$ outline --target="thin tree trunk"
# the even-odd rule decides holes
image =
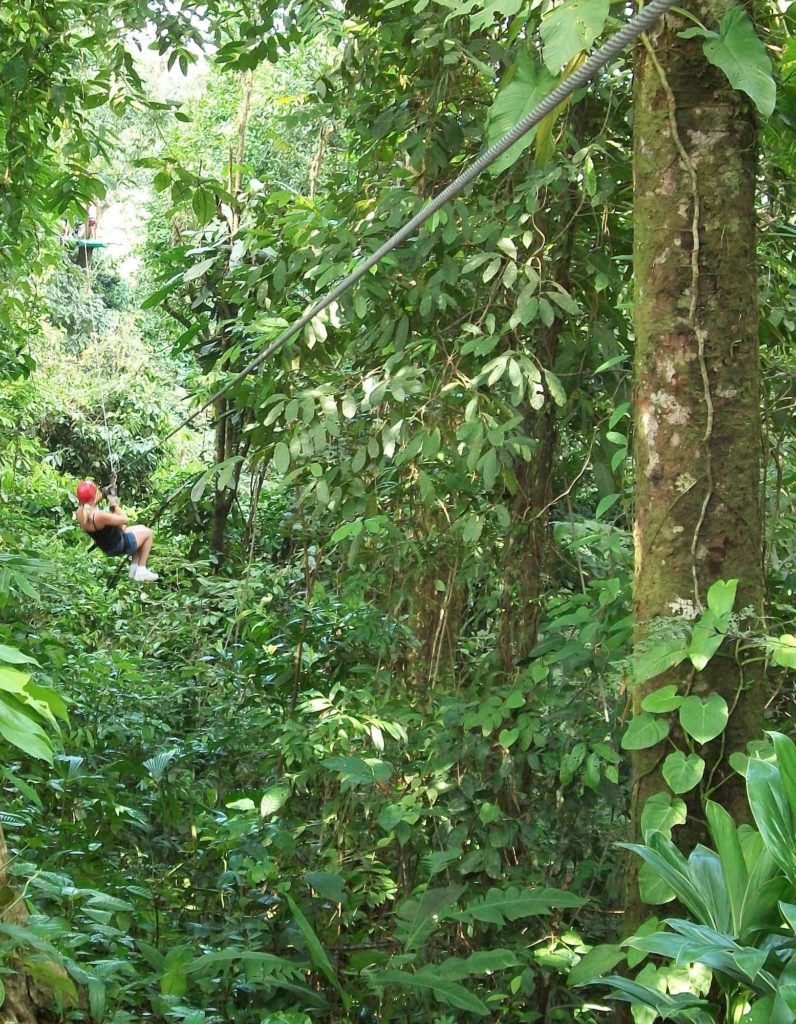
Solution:
[[[538,411],[526,409],[526,431],[537,443],[532,462],[519,464],[516,473],[518,485],[512,508],[512,517],[503,557],[503,593],[501,601],[501,623],[498,644],[503,668],[511,673],[518,663],[528,656],[537,642],[549,532],[550,507],[553,496],[554,467],[559,435],[557,408],[548,390],[543,408]],[[558,223],[548,222],[538,228],[542,243],[537,255],[550,265],[550,275],[566,292],[571,288],[570,273],[576,235],[575,198],[570,191],[558,207]],[[560,322],[556,322],[542,333],[534,348],[535,354],[543,367],[553,370],[559,347]],[[558,252],[544,254],[544,240],[560,232],[563,236]]]
[[[519,662],[528,656],[537,642],[546,555],[549,533],[549,508],[553,493],[553,466],[558,437],[556,409],[549,395],[543,409],[529,417],[528,432],[537,442],[537,450],[532,462],[521,462],[517,468],[518,489],[513,501],[512,518],[503,554],[503,591],[501,599],[500,632],[498,642],[502,665],[506,672],[513,672]]]
[[[757,327],[754,194],[756,161],[754,117],[746,97],[732,90],[722,73],[707,63],[699,41],[678,38],[686,23],[671,14],[639,51],[636,73],[634,168],[635,172],[635,459],[636,463],[635,608],[637,639],[642,642],[666,619],[684,611],[693,616],[704,604],[708,587],[718,579],[739,579],[737,609],[762,607],[761,425]],[[675,841],[689,849],[702,835],[700,806],[707,791],[739,819],[746,813],[743,780],[727,767],[727,758],[761,733],[763,687],[728,643],[701,674],[687,663],[634,689],[632,710],[638,715],[644,695],[666,683],[675,683],[682,694],[722,694],[732,711],[725,734],[697,751],[707,762],[703,786],[686,795],[689,823],[674,833]],[[664,743],[633,755],[632,822],[637,837],[643,808],[650,795],[667,790],[660,767],[671,746]],[[690,10],[707,25],[714,28],[730,4],[712,0]],[[643,914],[632,879],[628,898],[629,924]],[[674,719],[670,741],[685,748]]]
[[[238,113],[237,130],[237,142],[233,165],[230,170],[230,190],[234,197],[239,193],[242,185],[242,168],[245,157],[246,135],[247,130],[253,81],[252,72],[246,72],[241,77],[241,100]],[[235,223],[235,229],[239,226]]]

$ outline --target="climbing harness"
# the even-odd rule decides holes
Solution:
[[[412,235],[445,204],[461,193],[463,189],[521,138],[577,90],[592,80],[600,70],[616,58],[628,44],[635,41],[675,5],[678,0],[652,0],[568,77],[557,86],[507,133],[488,149],[431,200],[411,219],[370,256],[362,260],[355,269],[308,309],[248,364],[214,393],[198,408],[162,438],[156,447],[163,444],[210,407],[231,388],[254,372],[315,317],[345,293],[388,254]]]

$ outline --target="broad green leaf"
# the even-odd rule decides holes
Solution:
[[[214,467],[202,474],[192,487],[190,494],[191,502],[198,503],[201,499],[214,471]]]
[[[726,632],[726,624],[716,616],[709,608],[694,625],[688,649],[689,658],[697,671],[702,671],[721,646],[725,638]]]
[[[20,778],[8,768],[0,768],[0,774],[16,788],[29,800],[36,805],[39,809],[43,809],[43,804],[36,790],[24,780]]]
[[[177,755],[178,751],[175,748],[167,751],[162,751],[152,757],[145,760],[143,764],[154,781],[159,782],[162,780],[169,765]]]
[[[354,294],[353,302],[356,315],[359,319],[363,319],[366,317],[368,309],[368,304],[367,297],[360,288]]]
[[[769,734],[773,742],[777,766],[782,787],[788,800],[792,814],[796,821],[796,744],[787,736],[777,731],[773,731]]]
[[[543,372],[546,385],[548,390],[556,405],[561,406],[565,405],[567,400],[567,395],[559,378],[552,371],[545,369]]]
[[[7,742],[34,757],[52,763],[53,755],[53,746],[42,727],[36,723],[20,702],[10,694],[0,693],[0,733]]]
[[[215,214],[215,204],[213,194],[205,189],[197,189],[193,194],[191,204],[194,212],[200,225],[203,225],[212,219]]]
[[[774,1024],[775,998],[772,994],[756,1001],[749,1011],[741,1019],[740,1024]],[[782,1024],[781,1019],[777,1024]],[[795,1018],[791,1018],[791,1023]]]
[[[189,975],[212,975],[216,973],[219,967],[233,963],[253,964],[263,972],[270,975],[279,973],[294,977],[300,976],[300,969],[287,960],[273,954],[255,951],[232,946],[228,946],[220,950],[195,957],[185,969]]]
[[[654,678],[679,664],[689,655],[684,642],[677,638],[673,638],[647,649],[643,649],[634,651],[631,664],[632,679],[634,684],[638,684]]]
[[[662,775],[674,793],[679,794],[687,792],[694,788],[701,780],[704,773],[705,763],[697,754],[685,754],[681,751],[675,751],[667,756],[662,767]]]
[[[641,833],[646,837],[650,832],[659,831],[669,836],[673,827],[685,823],[687,813],[685,803],[679,799],[673,799],[668,792],[662,792],[651,795],[646,801],[641,813]]]
[[[466,921],[475,920],[501,926],[507,921],[514,921],[525,917],[546,914],[555,908],[580,907],[585,902],[582,898],[565,891],[541,887],[536,889],[524,890],[514,887],[509,887],[505,889],[491,888],[485,896],[469,904],[464,910],[453,916]]]
[[[497,477],[498,467],[498,459],[497,454],[494,448],[490,448],[485,455],[482,461],[481,470],[485,489],[489,491],[493,488]]]
[[[772,73],[772,66],[764,45],[758,36],[748,15],[742,6],[737,5],[730,8],[721,21],[718,33],[699,27],[688,28],[679,34],[685,38],[700,36],[704,38],[703,49],[708,61],[722,70],[733,87],[749,96],[763,117],[768,117],[773,113],[776,102],[776,86]]]
[[[495,19],[504,20],[511,17],[521,10],[524,0],[477,0],[477,3],[467,2],[463,5],[470,13],[470,27],[472,32],[476,32],[493,27]]]
[[[23,653],[17,649],[4,644],[0,644],[0,661],[12,664],[31,664],[38,665],[39,663],[33,658]]]
[[[255,802],[250,798],[241,798],[225,803],[225,805],[228,809],[244,811],[244,812],[253,811],[255,808]]]
[[[414,989],[431,994],[439,1002],[483,1017],[489,1016],[490,1012],[482,1001],[462,985],[445,979],[439,972],[430,967],[424,967],[414,973],[395,969],[390,969],[371,973],[367,979],[374,988],[380,989],[388,985],[395,985],[407,989]]]
[[[480,537],[483,529],[484,521],[483,516],[472,514],[465,521],[462,533],[462,538],[465,543],[475,543]]]
[[[446,869],[452,863],[460,859],[462,855],[461,848],[457,847],[453,849],[438,851],[430,851],[424,854],[420,861],[430,877]],[[381,824],[381,815],[379,820]]]
[[[641,924],[635,931],[634,936],[639,937],[654,933],[660,929],[661,923],[658,918],[653,916]],[[628,947],[627,952],[627,961],[629,969],[634,969],[646,959],[647,954]]]
[[[503,748],[508,749],[514,744],[519,736],[520,729],[514,728],[512,729],[505,729],[501,730],[498,737],[498,741]]]
[[[700,1010],[709,1006],[707,1002],[689,993],[667,994],[656,989],[616,975],[612,975],[601,979],[601,983],[613,990],[613,997],[637,1006],[648,1007],[655,1011],[656,1016],[651,1020],[657,1020],[659,1016],[665,1020],[694,1024],[711,1024],[716,1018],[707,1012],[697,1015]]]
[[[420,894],[401,901],[395,911],[397,922],[395,937],[407,951],[416,949],[424,945],[431,933],[436,930],[442,917],[455,912],[459,898],[465,890],[464,886],[431,887]]]
[[[670,726],[669,721],[659,718],[655,718],[643,712],[632,719],[621,740],[621,747],[626,750],[639,750],[651,747],[663,740],[669,734]]]
[[[609,0],[566,0],[562,4],[552,9],[541,21],[540,32],[543,43],[543,56],[546,67],[555,75],[574,57],[587,50],[604,29],[609,13]]]
[[[796,846],[793,839],[795,830],[792,812],[786,795],[782,787],[778,766],[757,758],[750,758],[747,767],[746,780],[748,797],[753,816],[766,847],[792,885],[796,885]]]
[[[242,456],[236,456],[225,460],[216,467],[218,470],[218,476],[216,485],[218,490],[222,492],[227,489],[232,481],[236,467],[242,460]]]
[[[0,666],[0,689],[18,695],[23,694],[27,684],[30,680],[30,675],[4,666]]]
[[[348,899],[345,889],[344,879],[338,873],[319,871],[305,872],[304,878],[311,887],[321,898],[342,904],[346,903]]]
[[[217,262],[215,256],[204,260],[188,268],[183,275],[183,279],[186,283],[192,281],[202,276]]]
[[[175,290],[176,285],[178,281],[182,280],[182,275],[175,275],[163,286],[148,296],[141,303],[141,309],[146,310],[158,305]]]
[[[612,969],[625,959],[625,953],[621,946],[610,944],[603,944],[594,947],[585,954],[569,973],[567,980],[567,984],[572,987],[597,979],[607,971]]]
[[[687,861],[669,838],[661,832],[650,832],[647,837],[646,845],[623,843],[619,845],[638,854],[674,892],[682,904],[700,921],[710,921],[710,913],[703,894],[691,877]]]
[[[748,896],[747,892],[749,879],[748,871],[734,821],[725,809],[713,801],[707,801],[705,808],[711,835],[722,866],[722,871],[731,912],[733,933],[741,936],[745,927],[745,909]],[[750,898],[755,899],[757,894],[752,893]]]
[[[512,239],[508,237],[502,237],[496,242],[496,247],[513,261],[517,260],[518,253],[516,245]]]
[[[277,472],[282,475],[286,474],[289,469],[291,460],[290,451],[287,444],[283,442],[277,442],[274,447],[273,458],[274,467]]]
[[[364,529],[364,523],[361,519],[348,523],[344,524],[333,533],[330,539],[330,543],[334,545],[349,537],[355,537],[362,533]]]
[[[89,1007],[92,1018],[96,1021],[101,1021],[105,1018],[106,1006],[106,987],[103,980],[92,976],[88,981],[88,985]]]
[[[490,974],[500,970],[520,966],[516,953],[508,949],[492,949],[478,951],[470,955],[465,962],[467,973],[473,975]]]
[[[638,874],[638,890],[642,901],[650,906],[662,906],[672,901],[677,897],[674,889],[654,870],[650,864],[645,863],[640,866]]]
[[[482,274],[482,279],[483,283],[487,283],[496,276],[499,271],[502,264],[502,261],[500,257],[495,257],[485,268]]]
[[[599,519],[621,499],[621,494],[617,493],[613,493],[605,496],[599,501],[595,511],[595,518]]]
[[[188,968],[194,960],[194,951],[192,945],[182,944],[169,949],[164,959],[163,969],[160,980],[160,994],[180,997],[186,994],[188,983]]]
[[[651,713],[669,713],[679,708],[684,698],[679,694],[677,686],[669,684],[649,693],[642,701],[641,706],[642,710]]]
[[[684,700],[679,710],[679,718],[680,724],[684,731],[701,745],[708,742],[721,734],[727,723],[729,716],[729,709],[726,701],[720,694],[712,693],[704,700],[695,695],[691,695]]]
[[[733,610],[738,584],[738,579],[716,581],[709,589],[707,595],[707,606],[717,617],[729,614]]]
[[[510,130],[544,98],[553,88],[555,81],[546,69],[537,69],[527,50],[520,50],[516,64],[506,75],[489,112],[487,125],[488,145],[492,145]],[[490,166],[490,173],[498,175],[511,166],[532,143],[537,129],[532,129]]]
[[[283,806],[287,801],[290,795],[290,787],[286,785],[278,785],[268,789],[263,795],[260,802],[260,813],[263,818],[273,814]]]
[[[777,638],[768,638],[768,647],[771,658],[774,664],[785,668],[796,669],[796,635],[792,634],[783,634]]]

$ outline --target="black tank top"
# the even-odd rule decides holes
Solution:
[[[123,532],[120,526],[105,526],[91,531],[86,531],[92,539],[95,544],[105,553],[113,553],[119,549],[123,541]],[[94,522],[95,512],[92,518],[92,525]]]

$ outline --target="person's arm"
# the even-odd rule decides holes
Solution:
[[[113,505],[111,511],[98,510],[95,515],[94,523],[98,529],[104,526],[117,526],[122,527],[127,526],[129,521],[126,514],[120,505]]]

